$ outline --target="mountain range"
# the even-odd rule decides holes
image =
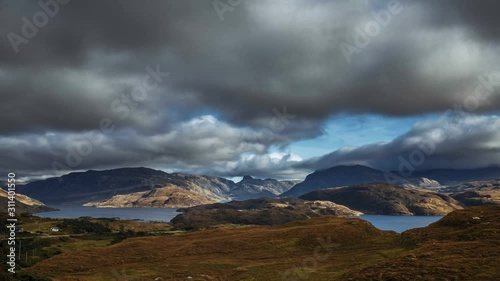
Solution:
[[[483,181],[500,179],[500,167],[491,167],[479,169],[464,170],[444,169],[438,169],[422,171],[416,171],[409,177],[402,177],[398,171],[387,172],[360,165],[354,165],[352,166],[336,166],[328,169],[316,171],[308,175],[305,180],[281,195],[284,197],[298,197],[307,193],[318,189],[338,187],[355,185],[374,182],[388,182],[392,184],[403,185],[415,185],[426,188],[430,185],[435,188],[437,183],[444,186],[460,184],[471,181]],[[418,185],[423,183],[423,187]]]
[[[265,197],[269,198],[280,197],[299,197],[319,189],[353,186],[377,182],[382,183],[390,182],[391,186],[400,186],[407,190],[416,189],[433,190],[443,192],[453,186],[471,181],[486,181],[500,178],[500,168],[493,167],[470,170],[431,170],[415,172],[410,178],[398,178],[396,172],[389,173],[361,165],[339,166],[317,171],[307,176],[303,182],[290,180],[284,181],[272,179],[257,179],[247,175],[238,183],[221,177],[172,173],[146,168],[121,168],[112,170],[77,172],[58,177],[32,182],[18,188],[19,192],[48,204],[58,205],[63,204],[74,204],[99,207],[158,207],[179,208],[237,200],[245,200]],[[458,193],[451,196],[465,205],[497,204],[499,190],[483,191],[479,193],[458,194],[461,190],[457,187],[457,192],[450,191],[446,193]],[[397,207],[392,213],[415,213],[411,210]],[[406,192],[399,189],[392,190],[395,197],[390,197],[397,201],[401,192]],[[373,189],[373,196],[378,196],[379,190]],[[314,200],[330,200],[323,197]],[[356,210],[363,210],[347,205]],[[329,201],[340,204],[344,202]],[[387,188],[382,192],[388,193]]]
[[[32,182],[20,187],[20,192],[49,204],[84,204],[101,207],[184,207],[230,200],[241,200],[262,197],[276,197],[298,183],[298,181],[280,181],[272,179],[260,180],[247,176],[237,183],[221,177],[175,173],[168,173],[161,171],[142,167],[140,168],[124,168],[100,171],[75,172],[59,177]]]

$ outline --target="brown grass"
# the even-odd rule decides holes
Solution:
[[[122,275],[126,275],[129,280],[153,280],[157,277],[161,277],[165,280],[187,280],[186,276],[192,276],[194,280],[281,280],[285,276],[307,275],[311,280],[331,280],[331,276],[339,276],[348,268],[361,267],[401,253],[404,249],[394,242],[399,238],[396,233],[377,230],[366,222],[358,219],[345,219],[330,217],[325,217],[292,223],[278,227],[251,226],[200,231],[178,236],[132,239],[111,247],[97,248],[62,254],[34,266],[31,270],[51,277],[55,280],[111,280],[118,270],[125,269]],[[317,239],[322,239],[335,245],[327,252]]]
[[[281,226],[259,226],[229,227],[199,231],[175,236],[135,238],[113,246],[88,249],[65,253],[35,265],[29,271],[49,276],[56,280],[153,280],[157,277],[170,280],[336,280],[500,280],[500,207],[478,207],[452,213],[439,222],[425,228],[408,231],[400,235],[393,232],[381,231],[362,220],[330,217],[324,217],[295,222]],[[331,240],[330,252],[324,251],[318,239]]]
[[[359,271],[352,271],[340,280],[459,280],[468,280],[472,281],[487,280],[500,280],[500,207],[476,207],[451,213],[441,220],[425,228],[411,230],[404,232],[401,239],[403,244],[413,246],[414,249],[396,257]]]

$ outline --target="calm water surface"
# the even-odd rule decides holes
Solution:
[[[40,217],[55,218],[76,218],[84,216],[87,216],[95,218],[109,218],[132,219],[147,221],[161,221],[168,222],[177,215],[176,209],[168,208],[101,208],[77,206],[54,206],[50,206],[61,210],[58,211],[37,213],[35,215]]]
[[[362,215],[360,218],[365,220],[371,223],[376,227],[383,230],[391,230],[395,231],[399,233],[410,229],[428,226],[430,224],[437,221],[443,217],[441,216],[397,216],[375,215]]]
[[[164,208],[101,208],[77,206],[52,206],[61,210],[60,211],[37,213],[36,215],[40,217],[57,218],[76,218],[86,216],[97,218],[109,218],[132,219],[147,221],[161,221],[168,222],[177,215],[176,209]],[[383,230],[392,230],[397,232],[401,232],[413,228],[424,227],[442,218],[442,216],[394,216],[372,215],[363,215],[360,218],[370,222],[376,227]]]

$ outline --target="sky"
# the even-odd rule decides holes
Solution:
[[[456,0],[431,1],[365,0],[353,1],[327,0],[265,0],[165,1],[1,0],[0,8],[0,174],[15,173],[21,178],[34,179],[60,175],[75,171],[145,166],[166,171],[211,175],[234,178],[250,175],[261,178],[302,179],[313,171],[339,165],[360,164],[383,170],[450,168],[468,169],[500,165],[500,19],[497,15],[500,2],[491,0],[478,1]]]

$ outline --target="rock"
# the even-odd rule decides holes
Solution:
[[[151,191],[139,192],[121,195],[116,195],[107,200],[86,203],[84,206],[88,206],[108,208],[141,207],[149,207],[176,208],[189,207],[198,205],[215,203],[216,201],[206,195],[199,194],[173,185],[168,185],[168,186],[157,188]]]

